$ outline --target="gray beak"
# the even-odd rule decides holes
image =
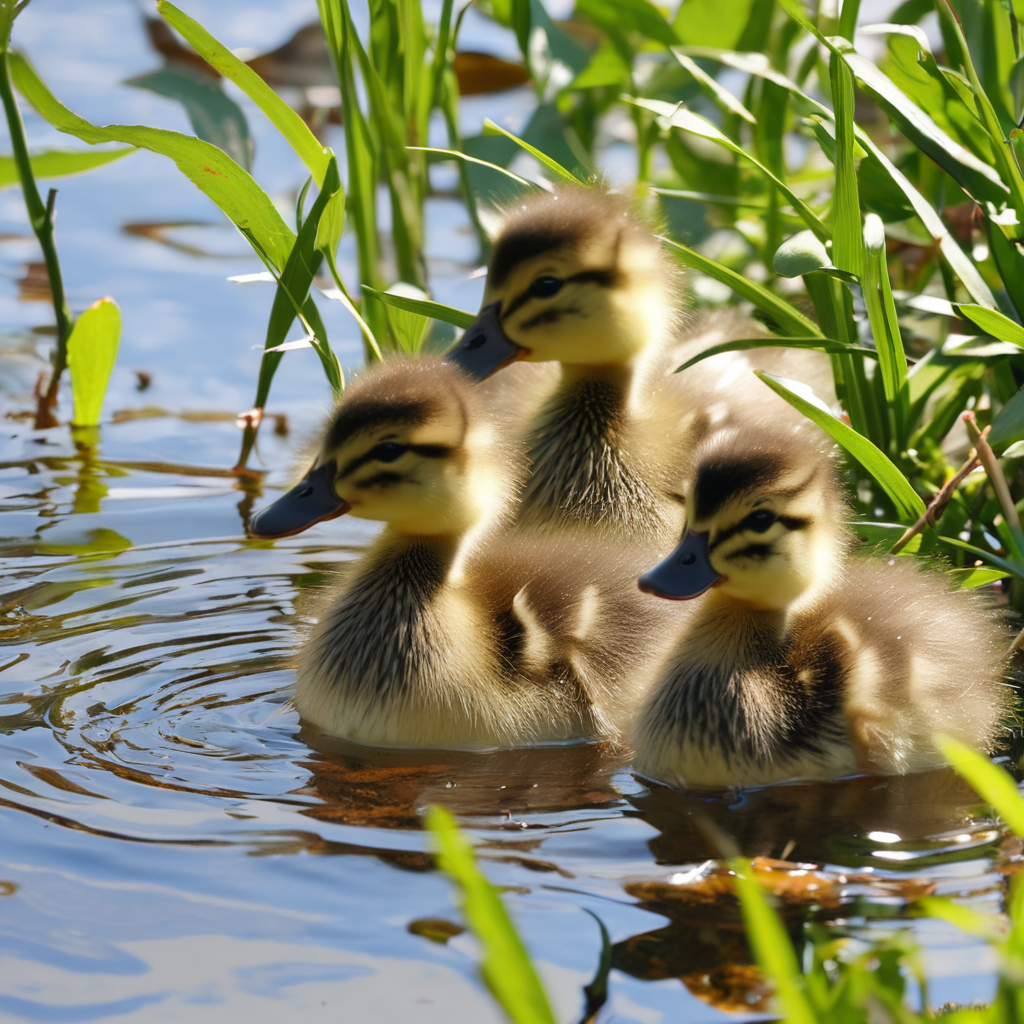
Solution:
[[[503,331],[500,319],[501,302],[495,302],[481,310],[476,319],[466,330],[461,342],[444,356],[444,361],[454,363],[476,380],[483,380],[506,365],[526,354],[527,350],[510,341]]]
[[[351,506],[335,494],[333,487],[333,481],[336,470],[335,462],[331,460],[316,468],[310,470],[300,482],[283,496],[254,514],[247,525],[247,532],[252,537],[266,539],[285,537],[299,533],[315,524],[345,514]]]
[[[679,600],[691,599],[700,596],[723,578],[711,565],[707,533],[697,533],[686,531],[677,547],[664,560],[640,577],[638,584],[641,591],[665,598]]]

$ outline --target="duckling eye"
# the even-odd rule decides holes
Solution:
[[[396,442],[384,442],[374,447],[369,454],[370,458],[376,461],[387,463],[396,461],[407,449],[405,446]]]
[[[564,280],[549,276],[544,276],[534,280],[529,289],[530,295],[541,298],[546,298],[554,295],[561,289]]]
[[[752,513],[745,519],[745,527],[757,533],[764,533],[775,523],[777,518],[774,513],[766,509],[762,509]]]

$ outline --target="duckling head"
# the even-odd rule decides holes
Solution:
[[[480,380],[515,359],[576,365],[629,364],[673,329],[679,314],[680,290],[679,273],[651,229],[633,214],[626,199],[600,187],[561,185],[551,193],[540,193],[504,210],[492,249],[481,313],[447,357]]]
[[[457,367],[434,360],[393,360],[364,372],[345,392],[325,429],[314,464],[294,488],[253,516],[248,525],[250,535],[263,538],[290,536],[318,522],[344,514],[386,522],[401,534],[443,536],[462,534],[496,509],[504,511],[509,493],[515,488],[515,459],[505,452],[481,408],[471,381]]]
[[[685,490],[688,525],[678,546],[669,556],[639,579],[640,589],[662,597],[684,599],[697,597],[714,587],[716,594],[765,610],[782,610],[828,586],[835,578],[848,542],[843,521],[847,510],[843,494],[821,439],[796,430],[776,432],[763,425],[754,437],[732,429],[708,439],[694,455],[693,470]]]

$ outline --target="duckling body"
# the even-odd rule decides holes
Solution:
[[[861,558],[849,554],[851,539],[842,523],[845,507],[835,474],[811,439],[764,429],[757,440],[728,431],[700,447],[687,495],[692,511],[689,533],[677,551],[641,581],[647,589],[662,596],[695,597],[696,614],[685,623],[636,720],[632,735],[638,770],[673,785],[696,787],[765,784],[793,778],[823,779],[856,773],[905,774],[943,765],[932,735],[942,732],[980,749],[990,750],[999,737],[1009,691],[1002,683],[1007,635],[1000,617],[975,594],[954,589],[946,578],[905,558]],[[681,558],[689,560],[682,577],[675,575]]]
[[[294,702],[302,717],[329,733],[368,745],[447,748],[509,746],[620,735],[634,711],[652,660],[666,647],[666,622],[679,614],[653,608],[635,589],[635,573],[650,553],[636,549],[579,548],[574,537],[506,537],[502,529],[512,513],[508,495],[519,489],[521,454],[500,437],[486,417],[478,390],[454,367],[435,361],[393,361],[367,372],[345,392],[308,480],[325,471],[339,508],[387,524],[369,551],[326,599],[321,617],[300,654]],[[268,508],[263,526],[259,514],[249,529],[257,535],[271,534],[284,521]]]
[[[652,230],[631,213],[627,201],[602,189],[562,186],[552,194],[533,197],[506,212],[494,243],[480,318],[448,357],[481,377],[513,360],[560,363],[561,376],[538,409],[525,436],[531,470],[518,515],[519,526],[532,531],[570,528],[610,538],[662,543],[676,538],[684,517],[674,490],[694,440],[750,401],[772,407],[777,416],[794,418],[791,407],[763,387],[749,371],[755,363],[743,353],[719,354],[678,377],[673,372],[685,358],[722,341],[759,334],[757,326],[737,315],[700,317],[683,324],[681,275]]]

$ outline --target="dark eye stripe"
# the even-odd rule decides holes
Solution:
[[[714,541],[709,544],[709,551],[714,551],[717,547],[737,534],[748,532],[757,534],[755,530],[749,529],[745,519],[719,532]],[[776,521],[786,529],[792,531],[807,528],[810,524],[810,520],[805,518],[790,516],[779,516]]]
[[[450,446],[438,445],[409,445],[408,450],[427,458],[442,458],[450,454],[453,450]],[[351,460],[337,475],[336,479],[343,479],[365,464],[376,460],[375,449],[371,450]]]
[[[603,287],[610,287],[615,281],[617,276],[615,268],[584,271],[563,279],[563,286],[572,283],[596,283]],[[501,319],[505,320],[529,301],[535,298],[530,291],[531,286],[515,297],[501,313]]]

